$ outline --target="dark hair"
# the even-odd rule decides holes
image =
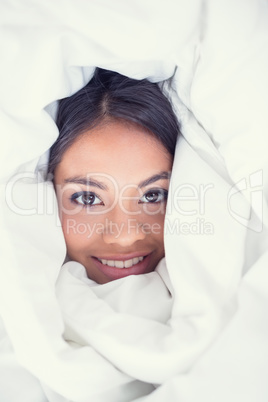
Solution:
[[[121,120],[136,124],[149,131],[160,141],[171,155],[174,155],[177,137],[180,131],[177,119],[169,101],[159,88],[158,84],[151,82],[145,79],[141,80],[132,79],[115,72],[96,68],[93,77],[87,85],[72,96],[60,100],[56,122],[59,130],[59,137],[51,148],[48,172],[53,173],[56,167],[61,160],[62,156],[67,149],[72,145],[76,138],[84,132],[95,127],[103,122],[111,120]]]

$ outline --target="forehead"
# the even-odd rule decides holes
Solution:
[[[102,173],[112,175],[116,180],[129,181],[130,177],[135,182],[136,177],[138,181],[143,176],[153,174],[157,171],[170,171],[172,166],[172,158],[160,141],[151,134],[139,127],[119,122],[114,122],[95,128],[84,133],[70,146],[64,154],[61,161],[56,170],[55,175],[60,181],[65,180],[67,176],[95,174]]]

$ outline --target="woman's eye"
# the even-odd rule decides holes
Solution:
[[[100,199],[96,194],[91,192],[87,192],[83,191],[83,192],[76,193],[71,196],[71,200],[76,203],[81,205],[88,206],[99,205],[103,205],[103,203]]]
[[[151,190],[147,192],[141,197],[139,202],[142,203],[158,203],[163,202],[167,200],[168,191],[163,189],[158,189],[160,190]]]

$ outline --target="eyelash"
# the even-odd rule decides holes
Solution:
[[[104,204],[100,197],[98,196],[93,192],[84,191],[80,191],[73,194],[70,198],[71,202],[72,202],[76,204],[82,205],[86,208],[89,207],[93,207],[99,205],[104,205]],[[168,191],[164,189],[150,189],[141,197],[138,203],[140,204],[144,203],[157,204],[167,201]],[[92,197],[92,202],[83,202],[83,196],[85,201],[85,197]],[[144,200],[146,199],[144,198],[149,196],[153,196],[155,200]],[[101,202],[94,203],[97,198]],[[79,201],[80,197],[82,199]]]
[[[77,204],[82,205],[85,207],[92,207],[96,205],[104,205],[104,204],[100,198],[100,197],[95,194],[94,192],[82,191],[80,192],[74,193],[71,197],[71,201]],[[80,197],[82,200],[82,197],[91,197],[89,196],[93,197],[93,203],[97,197],[98,200],[100,200],[100,202],[96,204],[92,203],[84,203],[81,199],[81,202],[78,201]]]
[[[149,203],[156,204],[167,201],[168,191],[164,189],[150,189],[142,196],[139,202],[140,203]],[[142,201],[142,199],[150,195],[157,196],[157,200],[151,201]],[[160,195],[162,197],[159,199]]]

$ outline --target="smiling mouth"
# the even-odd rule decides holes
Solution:
[[[102,272],[105,276],[110,281],[123,278],[132,275],[138,275],[148,273],[153,271],[155,267],[152,260],[152,252],[148,254],[134,255],[124,256],[125,255],[117,256],[111,256],[110,259],[106,258],[92,257],[95,262],[97,269]]]
[[[100,262],[104,265],[121,269],[126,268],[130,268],[140,263],[145,257],[143,256],[139,256],[141,257],[136,257],[131,259],[125,260],[111,260],[101,259],[97,258],[99,262]]]

